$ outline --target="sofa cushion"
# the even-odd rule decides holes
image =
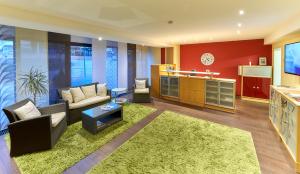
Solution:
[[[136,88],[137,89],[145,89],[146,87],[146,80],[135,80]]]
[[[136,89],[135,88],[134,93],[147,94],[149,93],[149,88],[145,88],[143,89]]]
[[[74,104],[75,103],[79,102],[85,99],[85,96],[80,87],[76,87],[78,88],[70,88],[70,90],[74,100]]]
[[[52,114],[51,113],[52,127],[55,127],[65,118],[66,114],[65,112],[61,112]]]
[[[97,84],[97,95],[99,96],[103,96],[101,97],[107,96],[107,90],[106,83],[102,84]]]
[[[105,97],[100,96],[96,96],[94,97],[90,97],[92,98],[85,99],[79,102],[75,103],[69,104],[69,108],[71,109],[75,109],[87,106],[98,103],[104,101],[109,100],[110,98],[110,96],[103,96]]]
[[[36,106],[30,101],[21,107],[15,110],[14,111],[19,118],[19,119],[23,120],[25,119],[29,119],[38,117],[42,116],[41,115],[40,111],[36,108]]]
[[[62,99],[69,102],[69,103],[73,103],[73,98],[71,93],[70,90],[62,90],[61,93]]]
[[[81,87],[83,94],[84,92],[85,98],[95,97],[96,96],[96,92],[95,85],[90,85],[88,86],[83,86]]]

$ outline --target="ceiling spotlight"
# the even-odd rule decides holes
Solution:
[[[102,37],[98,37],[98,40],[101,41],[102,39]]]
[[[242,27],[242,23],[238,23],[237,25],[240,29]]]
[[[242,31],[238,30],[236,31],[239,36],[241,33],[241,32]]]
[[[245,13],[244,10],[239,10],[239,14],[242,15],[246,14]]]

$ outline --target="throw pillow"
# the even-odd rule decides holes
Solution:
[[[73,97],[75,103],[76,103],[85,99],[85,96],[80,87],[76,87],[78,88],[70,88],[71,93]]]
[[[41,115],[40,111],[36,108],[36,106],[30,101],[21,107],[15,110],[14,111],[19,118],[19,119],[23,120],[25,119],[29,119],[38,117],[42,116]]]
[[[106,83],[102,84],[97,84],[97,95],[103,97],[107,96],[107,90]]]
[[[137,89],[142,89],[146,88],[146,80],[135,80],[136,88]]]
[[[88,86],[83,86],[81,87],[82,91],[84,94],[86,98],[95,97],[96,96],[96,92],[95,85],[92,85]]]
[[[73,98],[71,93],[70,90],[62,90],[61,93],[63,101],[64,100],[70,102],[68,103],[73,103]]]

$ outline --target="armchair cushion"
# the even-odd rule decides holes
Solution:
[[[31,101],[28,101],[27,103],[19,108],[15,109],[14,111],[21,120],[29,119],[39,117],[41,116],[41,113],[40,112],[36,107]]]
[[[76,87],[78,88],[70,88],[71,93],[73,97],[75,103],[76,103],[85,99],[85,96],[80,87]]]
[[[143,89],[134,89],[134,93],[139,94],[148,94],[149,92],[149,88],[145,88]]]
[[[56,127],[65,117],[66,116],[66,112],[61,112],[57,113],[51,114],[52,127]]]
[[[145,89],[146,87],[146,80],[135,80],[136,88],[137,89]]]
[[[68,103],[73,103],[73,98],[71,93],[70,90],[62,90],[61,93],[63,101],[64,100],[70,102]]]
[[[103,96],[105,97],[99,96],[95,96],[97,97],[93,97],[86,99],[85,99],[79,102],[75,103],[73,103],[69,104],[69,108],[71,109],[75,109],[80,108],[94,104],[107,100],[111,97],[109,96]]]
[[[88,86],[83,86],[81,87],[83,94],[84,92],[85,98],[95,97],[96,95],[96,90],[95,85],[90,85]]]
[[[102,84],[97,84],[97,95],[103,97],[107,96],[107,90],[106,83]]]

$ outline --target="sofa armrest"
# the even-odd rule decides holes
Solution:
[[[110,89],[107,89],[107,95],[111,97],[109,98],[112,98],[112,93]]]
[[[51,148],[51,116],[49,115],[43,115],[43,116],[31,119],[29,119],[17,121],[8,125],[8,128],[10,136],[11,146],[11,156],[16,156],[21,155],[25,153]]]
[[[39,107],[39,111],[44,115],[45,114],[51,114],[61,112],[66,112],[67,107],[66,104],[66,103],[57,103],[59,104],[54,104],[46,107],[40,108]]]

